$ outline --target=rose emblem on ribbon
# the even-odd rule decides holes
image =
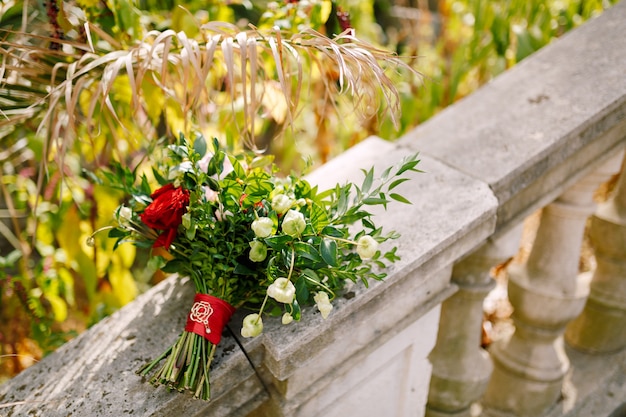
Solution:
[[[209,318],[213,313],[213,309],[210,303],[203,301],[196,301],[192,306],[189,316],[189,320],[199,323],[204,324],[205,328],[207,334],[211,333],[209,326]]]

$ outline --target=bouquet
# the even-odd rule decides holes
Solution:
[[[417,155],[408,156],[396,166],[386,169],[376,182],[373,168],[365,172],[361,187],[348,184],[321,192],[305,180],[294,175],[280,177],[271,157],[244,153],[237,155],[225,153],[215,138],[210,145],[200,135],[192,141],[181,135],[178,141],[168,147],[166,159],[152,168],[152,175],[159,188],[153,190],[148,176],[118,165],[98,176],[100,182],[121,190],[130,198],[115,211],[116,225],[110,228],[109,237],[115,239],[115,247],[127,241],[141,247],[166,249],[165,255],[154,256],[152,260],[164,271],[190,277],[194,284],[196,294],[182,334],[162,355],[139,370],[154,385],[163,384],[173,389],[190,392],[197,398],[210,400],[210,365],[224,328],[236,309],[247,308],[252,312],[244,317],[240,333],[244,337],[255,337],[262,333],[264,317],[280,316],[284,325],[302,320],[304,305],[315,305],[325,320],[332,311],[332,302],[348,281],[368,283],[369,279],[382,280],[385,276],[384,268],[398,259],[395,247],[382,253],[378,244],[400,236],[394,232],[385,233],[375,225],[367,205],[385,205],[392,200],[409,203],[404,197],[393,192],[395,187],[407,180],[402,174],[416,170]]]

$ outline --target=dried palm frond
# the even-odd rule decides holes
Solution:
[[[6,125],[40,112],[38,130],[45,130],[51,144],[71,141],[79,123],[96,128],[104,120],[124,126],[126,119],[118,116],[118,109],[111,97],[119,80],[124,79],[131,94],[130,104],[135,123],[146,123],[146,114],[155,113],[145,88],[156,88],[161,91],[168,103],[175,103],[182,117],[185,130],[205,126],[217,108],[226,102],[231,106],[232,120],[245,146],[255,149],[255,121],[268,114],[262,110],[263,96],[269,83],[278,83],[285,106],[287,127],[298,112],[303,90],[320,82],[330,98],[346,93],[353,99],[355,110],[366,118],[385,108],[394,121],[399,107],[398,93],[386,72],[389,66],[409,67],[393,54],[361,41],[349,30],[332,39],[310,29],[294,35],[283,33],[277,29],[264,31],[254,28],[243,30],[225,22],[210,22],[202,27],[202,40],[189,38],[184,33],[171,30],[148,32],[142,41],[129,48],[106,51],[68,43],[70,53],[26,47],[0,41],[0,54],[3,58],[0,86],[0,100],[14,100],[4,109]],[[88,39],[97,36],[102,40],[105,34],[93,26],[87,26]],[[22,82],[11,82],[11,77]],[[22,97],[20,91],[29,93]]]

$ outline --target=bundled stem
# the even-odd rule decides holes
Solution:
[[[193,394],[194,398],[198,398],[206,401],[210,400],[210,367],[214,357],[217,345],[197,334],[187,331],[183,331],[175,343],[156,359],[140,368],[137,373],[142,376],[147,376],[165,358],[165,362],[148,381],[155,386],[163,385],[181,392],[188,392]]]

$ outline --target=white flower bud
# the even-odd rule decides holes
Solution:
[[[257,241],[253,241],[249,243],[250,247],[249,259],[254,262],[262,262],[267,256],[267,247],[261,242]]]
[[[299,237],[304,230],[306,226],[304,215],[301,212],[293,210],[289,210],[285,216],[282,223],[282,230],[284,233],[293,237]]]
[[[371,259],[376,253],[378,249],[378,243],[375,239],[368,235],[364,235],[358,239],[356,251],[363,260]]]
[[[241,331],[241,335],[246,338],[255,337],[261,334],[263,330],[263,324],[262,319],[259,314],[253,313],[255,314],[250,314],[245,317],[243,321],[243,325]]]
[[[294,285],[288,279],[284,278],[278,278],[268,287],[267,291],[267,295],[279,302],[287,304],[291,304],[295,296],[296,289]]]
[[[293,316],[289,313],[284,313],[282,317],[282,324],[285,325],[286,325],[290,323],[294,320]]]
[[[272,199],[271,204],[271,208],[279,214],[283,214],[290,209],[294,201],[284,194],[276,194]]]
[[[266,217],[260,217],[252,222],[251,228],[254,232],[256,237],[260,238],[264,238],[268,237],[272,234],[273,228],[273,222],[270,218]]]
[[[117,218],[119,225],[123,227],[127,227],[130,226],[131,218],[132,220],[132,215],[133,213],[131,208],[123,206],[119,206],[117,213]]]
[[[316,303],[317,307],[321,314],[324,319],[326,319],[330,313],[333,307],[329,300],[328,294],[324,292],[317,292],[314,296],[314,300]]]

